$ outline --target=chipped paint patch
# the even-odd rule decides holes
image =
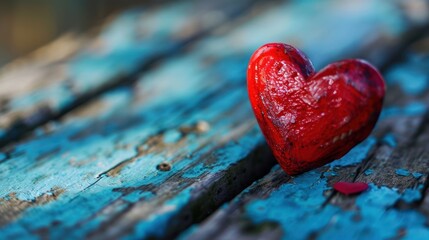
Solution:
[[[336,172],[332,171],[326,171],[328,172],[324,172],[323,175],[325,177],[336,176],[337,175]]]
[[[161,208],[156,211],[149,216],[145,216],[145,219],[138,222],[135,226],[133,232],[129,235],[122,239],[144,239],[154,237],[162,237],[166,232],[165,226],[168,226],[168,222],[177,214],[179,213],[181,209],[189,203],[191,196],[192,188],[188,188],[173,197],[163,204]]]
[[[351,150],[344,156],[338,160],[335,161],[329,164],[330,168],[333,168],[339,166],[348,166],[360,163],[361,161],[365,159],[375,146],[375,145],[377,141],[375,137],[371,136],[365,140],[361,143],[356,146]]]
[[[11,193],[7,196],[0,199],[0,227],[8,224],[12,222],[16,219],[25,211],[29,208],[36,206],[40,206],[56,200],[60,195],[64,193],[65,190],[61,188],[53,188],[48,192],[44,193],[31,200],[22,200],[17,197],[15,193]]]
[[[423,174],[418,172],[414,172],[413,174],[412,172],[412,176],[417,179],[423,176]]]
[[[152,192],[142,191],[134,191],[130,193],[123,197],[123,199],[132,203],[138,202],[139,200],[144,199],[146,200],[151,198],[155,196]]]
[[[395,173],[400,176],[406,177],[410,175],[410,172],[408,170],[404,169],[397,169],[396,168]]]
[[[426,59],[425,64],[423,59],[420,59],[420,61],[412,61],[412,59],[408,59],[411,61],[392,67],[391,69],[386,75],[386,79],[389,84],[394,85],[399,85],[403,91],[407,94],[412,95],[418,95],[424,93],[429,87],[429,81],[428,72],[426,67],[428,63]]]
[[[408,203],[411,203],[420,200],[422,197],[421,190],[422,186],[417,189],[406,189],[401,197],[401,199]]]
[[[428,109],[428,108],[424,103],[420,102],[414,102],[412,103],[407,104],[409,105],[398,107],[400,106],[396,106],[383,108],[379,119],[382,120],[388,118],[390,118],[400,116],[411,116],[409,117],[416,116],[420,116],[424,114]]]
[[[395,136],[391,133],[386,134],[382,139],[382,142],[393,148],[397,146],[397,142]]]
[[[371,173],[372,175],[374,171],[372,170],[374,169],[368,169],[364,171],[364,174],[367,176],[371,175]]]
[[[320,178],[320,173],[316,171],[311,171],[295,178],[292,183],[283,184],[280,188],[272,192],[268,198],[251,201],[245,208],[246,215],[255,223],[272,222],[280,224],[284,234],[282,239],[308,239],[314,232],[318,232],[317,239],[335,239],[339,236],[347,236],[347,239],[381,239],[394,238],[401,229],[406,229],[405,235],[411,237],[413,232],[418,232],[423,239],[429,238],[429,229],[425,226],[426,219],[424,215],[414,210],[398,210],[393,207],[400,198],[407,202],[418,200],[421,196],[418,190],[407,189],[402,195],[395,189],[380,187],[370,184],[370,189],[358,196],[355,203],[356,207],[349,210],[344,210],[334,205],[329,204],[325,207],[321,207],[326,200],[324,191],[328,189],[326,179]]]
[[[293,183],[288,183],[283,185],[272,193],[267,199],[254,201],[246,206],[246,215],[256,224],[260,224],[264,222],[271,221],[277,222],[281,225],[284,232],[283,239],[305,239],[308,234],[314,231],[321,229],[329,223],[333,214],[336,209],[332,206],[321,210],[320,214],[314,214],[326,200],[323,193],[328,189],[326,179],[320,177],[320,173],[316,171],[311,171],[298,176],[294,179]]]
[[[175,143],[180,140],[181,136],[182,136],[181,132],[178,131],[174,129],[171,130],[167,131],[166,131],[163,136],[163,139],[164,143],[169,144]]]
[[[237,141],[230,142],[221,148],[214,151],[212,155],[217,161],[210,161],[207,163],[199,163],[182,175],[182,177],[187,178],[197,178],[206,173],[217,173],[228,169],[228,167],[234,164],[239,160],[241,160],[251,152],[251,149],[256,149],[258,145],[262,145],[265,141],[256,126],[252,126],[252,129],[243,136],[236,140]],[[240,130],[244,131],[244,132],[248,130],[246,127]],[[197,155],[196,157],[201,157]]]

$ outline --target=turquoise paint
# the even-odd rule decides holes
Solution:
[[[407,62],[396,66],[393,66],[390,71],[386,74],[386,79],[389,84],[394,85],[399,85],[403,91],[407,94],[412,95],[418,95],[426,92],[429,87],[429,73],[426,66],[429,62],[428,60],[413,61],[410,57]]]
[[[237,159],[242,159],[250,153],[249,149],[255,149],[258,145],[262,145],[264,142],[263,136],[259,133],[259,129],[255,126],[255,127],[242,137],[235,142],[229,143],[220,149],[214,151],[212,155],[216,157],[217,161],[208,164],[204,163],[199,163],[182,175],[182,177],[187,178],[193,179],[201,177],[201,175],[205,174],[216,173],[221,172],[227,170],[232,164],[236,164]],[[199,157],[199,154],[194,157]]]
[[[367,176],[371,175],[371,173],[372,175],[374,171],[372,169],[368,169],[364,171],[364,174]]]
[[[412,172],[412,176],[417,179],[423,176],[423,174],[418,172],[414,172],[413,174]]]
[[[268,221],[280,224],[284,232],[283,239],[307,239],[315,231],[319,232],[318,239],[334,239],[338,238],[357,239],[383,239],[395,237],[398,231],[403,228],[407,229],[407,235],[416,231],[420,234],[413,237],[429,238],[429,229],[425,226],[426,219],[424,215],[414,210],[398,210],[393,207],[396,202],[401,199],[407,202],[417,201],[421,196],[419,190],[408,189],[402,194],[396,190],[371,184],[369,190],[359,195],[356,200],[357,209],[343,210],[333,205],[320,206],[327,200],[324,193],[328,188],[326,178],[321,178],[317,169],[294,178],[293,182],[282,185],[276,190],[272,192],[268,198],[252,201],[245,207],[246,215],[257,224]],[[357,215],[360,219],[356,220]]]
[[[396,189],[392,189],[385,187],[379,187],[371,184],[369,190],[359,196],[356,200],[356,205],[359,210],[343,211],[338,212],[335,216],[331,216],[331,219],[335,218],[335,222],[326,230],[322,231],[322,235],[319,239],[331,239],[334,237],[346,237],[349,239],[382,239],[393,238],[402,227],[407,230],[406,237],[413,237],[419,239],[426,239],[429,235],[429,230],[425,225],[426,219],[424,215],[414,210],[398,210],[393,207],[396,201],[404,197]],[[420,235],[409,235],[414,231],[419,231]],[[362,220],[353,220],[354,216],[359,216]]]
[[[157,55],[167,53],[179,48],[180,39],[176,38],[177,33],[188,24],[189,16],[194,10],[194,6],[189,0],[165,5],[165,7],[152,10],[149,15],[144,9],[134,9],[126,11],[119,15],[90,42],[71,59],[63,63],[67,71],[64,76],[58,76],[58,81],[27,94],[12,99],[9,104],[13,112],[21,112],[30,110],[33,114],[41,106],[47,106],[54,112],[59,112],[73,104],[81,95],[94,90],[112,81],[116,77],[128,75],[134,71],[140,66]],[[8,134],[7,129],[1,129],[0,137]],[[141,31],[146,35],[140,35]],[[68,86],[72,86],[71,90]]]
[[[141,191],[134,191],[129,194],[124,196],[123,199],[132,203],[138,202],[139,201],[143,199],[144,200],[148,200],[156,196],[151,192]]]
[[[338,160],[335,161],[329,164],[330,168],[346,166],[348,166],[360,163],[362,160],[366,158],[373,148],[374,148],[377,141],[375,137],[371,136],[365,140],[361,143],[356,146],[351,150],[344,156]]]
[[[204,172],[205,168],[204,163],[199,163],[196,165],[191,169],[182,175],[183,178],[189,178],[191,179],[200,177]]]
[[[395,173],[400,176],[404,176],[405,177],[410,175],[410,172],[408,170],[404,169],[397,169],[396,168]]]
[[[409,104],[408,105],[399,107],[400,106],[395,106],[383,108],[380,116],[380,120],[388,118],[391,118],[401,116],[411,116],[409,117],[416,116],[420,116],[426,113],[428,109],[426,105],[424,103],[420,102],[413,102]]]
[[[223,52],[223,54],[229,54],[225,49],[231,42],[240,43],[233,46],[242,52],[246,52],[250,50],[255,50],[260,46],[268,42],[285,42],[295,45],[300,48],[309,55],[316,67],[319,69],[325,64],[333,59],[339,58],[346,52],[353,52],[361,40],[369,35],[373,34],[374,29],[384,28],[387,34],[395,35],[405,29],[404,20],[392,4],[382,2],[366,1],[363,3],[359,4],[360,11],[353,10],[355,6],[346,6],[337,2],[330,2],[330,3],[315,1],[294,1],[292,4],[288,3],[277,5],[274,10],[266,11],[258,18],[250,19],[247,24],[243,27],[234,31],[228,41],[220,44],[219,41],[213,41],[207,47],[210,52]],[[348,33],[346,34],[331,34],[331,29],[336,29],[336,33]],[[258,29],[258,34],[255,36],[255,29]],[[319,39],[315,45],[314,39]],[[272,22],[277,22],[280,24],[272,24]],[[349,29],[355,29],[351,33]],[[337,21],[341,19],[344,21]]]
[[[162,206],[159,206],[159,209],[150,215],[145,217],[145,219],[138,222],[134,228],[133,233],[123,238],[124,239],[145,239],[151,237],[162,237],[165,233],[165,226],[167,226],[168,221],[178,214],[183,207],[187,205],[191,197],[192,188],[187,188],[187,189],[179,193],[173,198],[164,203]]]
[[[158,131],[151,128],[151,121],[157,123],[160,128],[173,124],[177,127],[177,123],[188,121],[194,122],[202,117],[216,118],[229,109],[229,104],[242,101],[246,96],[243,90],[239,91],[232,89],[230,94],[220,97],[201,111],[195,112],[191,115],[181,115],[182,111],[165,112],[170,118],[163,118],[163,114],[156,114],[152,111],[139,111],[146,120],[143,125],[135,125],[116,133],[115,131],[103,133],[102,129],[76,142],[69,139],[84,126],[91,126],[91,121],[86,120],[69,122],[64,126],[59,126],[56,134],[44,136],[19,146],[16,151],[27,153],[28,157],[21,159],[27,162],[57,147],[66,147],[53,157],[44,161],[40,167],[34,169],[30,168],[16,176],[16,181],[9,182],[10,189],[6,188],[1,190],[5,194],[12,190],[18,192],[18,197],[22,199],[31,199],[41,194],[54,185],[65,188],[70,195],[65,195],[54,203],[32,209],[26,212],[23,218],[8,228],[12,228],[17,224],[34,221],[39,218],[45,219],[37,224],[29,226],[30,229],[46,226],[57,219],[49,216],[59,216],[63,219],[68,219],[66,223],[62,223],[56,231],[51,232],[51,236],[59,236],[61,232],[97,212],[103,206],[121,197],[119,193],[109,194],[116,187],[139,186],[149,184],[160,185],[172,175],[190,165],[192,159],[185,159],[172,165],[174,170],[163,174],[155,169],[158,164],[165,161],[166,157],[162,155],[148,155],[142,157],[122,170],[120,175],[114,178],[103,177],[91,189],[83,190],[95,181],[97,176],[103,171],[136,154],[135,149],[114,149],[117,144],[126,145],[127,142],[143,142],[144,137]],[[222,161],[213,165],[210,172],[221,171],[240,159],[233,156],[242,156],[252,150],[246,139],[253,141],[258,138],[250,136],[234,145],[228,145],[229,151],[238,153],[229,157],[222,157]],[[202,136],[211,137],[217,136],[222,137],[222,133],[230,133],[230,127],[237,123],[231,120],[243,115],[240,110],[230,119],[221,121],[211,126],[213,130]],[[84,236],[101,223],[104,218],[95,218],[88,221],[87,227],[73,233],[78,237]],[[36,186],[26,182],[30,179],[25,171],[30,171],[35,175],[42,172],[48,176],[38,180]],[[66,211],[60,215],[51,213],[63,209],[74,209],[81,204],[89,206],[77,214]],[[101,114],[103,121],[117,116],[119,112],[113,112],[109,115]],[[189,143],[184,151],[193,151],[197,149],[198,144]],[[12,167],[21,160],[15,158],[10,164],[0,165],[0,168]],[[76,163],[84,162],[89,158],[96,159],[80,167],[75,167]],[[71,197],[80,192],[79,197],[69,203]],[[22,191],[31,185],[35,192]],[[197,154],[204,154],[212,148],[208,147]],[[127,200],[138,199],[138,197],[130,195]],[[50,146],[46,148],[38,150],[40,145]],[[57,169],[64,169],[59,176]],[[187,106],[192,106],[197,103],[190,102]],[[115,130],[107,124],[106,129]],[[216,154],[222,155],[222,150],[218,150]],[[176,110],[174,105],[168,108]],[[44,143],[51,142],[56,143],[48,145]],[[187,105],[179,104],[186,109]],[[154,116],[150,122],[149,116]],[[117,142],[120,135],[121,142]],[[204,171],[211,169],[205,167]],[[203,97],[206,93],[199,94]],[[170,101],[178,101],[174,98]],[[174,154],[168,158],[174,158]],[[68,163],[73,159],[74,163]],[[159,109],[155,104],[154,108]],[[112,99],[122,99],[116,97]],[[101,119],[96,119],[95,123]],[[87,198],[85,193],[89,194]]]
[[[395,147],[397,146],[397,142],[394,135],[391,133],[386,134],[382,139],[382,143],[383,142],[389,146],[394,148]]]
[[[185,240],[189,239],[190,235],[191,237],[193,233],[198,232],[196,231],[200,228],[197,227],[200,225],[195,225],[197,224],[193,225],[182,232],[177,238],[179,240]]]
[[[136,93],[125,89],[120,93],[114,92],[110,95],[104,95],[110,105],[97,116],[89,118],[73,118],[57,128],[53,134],[39,136],[18,145],[15,151],[16,157],[0,165],[1,186],[0,196],[4,196],[13,191],[23,200],[31,200],[57,186],[64,188],[66,192],[55,202],[29,209],[15,222],[0,230],[3,236],[31,237],[29,231],[48,226],[57,220],[67,219],[50,232],[51,236],[58,238],[69,230],[73,230],[73,236],[82,237],[89,233],[111,216],[104,214],[94,217],[102,208],[123,197],[126,201],[136,201],[142,197],[149,201],[157,196],[142,192],[133,192],[126,196],[114,190],[120,187],[137,187],[152,184],[160,189],[167,179],[180,171],[184,171],[184,176],[193,178],[226,170],[264,140],[256,128],[235,142],[227,143],[224,149],[217,149],[214,153],[219,160],[212,163],[195,163],[196,157],[186,158],[173,163],[173,170],[168,172],[158,172],[155,166],[161,162],[171,161],[180,154],[197,151],[195,156],[206,154],[224,135],[243,123],[243,118],[252,118],[247,102],[244,74],[247,58],[251,52],[266,41],[272,40],[287,41],[298,36],[297,46],[301,47],[311,55],[320,56],[314,63],[319,64],[355,46],[357,40],[372,32],[373,22],[360,23],[361,17],[353,15],[357,34],[339,37],[330,33],[336,22],[328,8],[320,12],[316,4],[309,13],[302,12],[307,6],[296,1],[296,6],[289,3],[274,7],[241,26],[232,33],[208,38],[197,44],[191,53],[170,60],[142,76],[137,84]],[[128,74],[151,53],[149,49],[158,49],[160,41],[170,50],[172,46],[158,39],[152,44],[118,36],[117,33],[107,33],[101,37],[106,46],[118,46],[118,49],[106,49],[100,53],[82,52],[69,63],[74,87],[80,93],[96,88],[119,74]],[[136,155],[135,148],[160,130],[171,129],[203,119],[211,120],[212,130],[198,138],[208,144],[206,148],[200,150],[195,136],[190,136],[185,148],[167,157],[165,153],[143,156],[124,168],[117,177],[98,176],[106,170]],[[48,100],[56,110],[71,104],[76,98],[63,85],[45,89],[17,101],[16,108],[27,108],[33,103],[43,101],[41,95],[52,96]],[[165,216],[157,214],[153,221],[143,222],[135,234],[139,236],[146,234],[150,224],[165,224],[166,219],[173,217],[175,212],[167,212]],[[286,31],[277,31],[284,26],[278,23],[278,28],[265,28],[275,18],[292,24]],[[334,42],[344,44],[327,54],[321,54],[320,50]],[[302,31],[302,29],[312,29],[316,21],[330,28],[314,31]],[[76,141],[71,138],[84,130],[93,130],[90,134]],[[316,47],[313,41],[305,41],[322,35],[325,43]],[[378,10],[371,4],[365,6],[373,17],[378,14]],[[179,209],[188,199],[185,194],[174,205]],[[227,119],[217,120],[228,109],[235,110]],[[203,62],[208,56],[216,60],[212,67]],[[233,109],[235,104],[245,102],[247,106],[237,110]],[[258,36],[272,36],[255,39],[254,29],[260,25]],[[57,149],[56,153],[41,160],[36,159]],[[391,28],[390,22],[379,22],[380,27]],[[134,17],[119,19],[133,25]],[[75,224],[84,219],[87,224],[78,228]],[[212,103],[207,103],[203,100],[214,94],[218,94],[211,98]],[[119,205],[113,212],[121,211],[126,205]],[[342,159],[343,164],[355,161]],[[192,114],[185,114],[188,109],[193,109]],[[176,139],[167,134],[166,140]],[[135,96],[144,99],[135,102]],[[392,11],[389,16],[398,17]],[[195,112],[195,106],[202,106]],[[13,172],[14,178],[7,178]],[[38,177],[46,173],[44,179]],[[127,145],[131,148],[118,148]],[[314,36],[306,36],[315,32]]]
[[[421,189],[421,188],[417,189],[406,189],[401,197],[401,199],[408,203],[412,203],[421,199],[422,198]]]
[[[334,214],[335,208],[331,207],[320,209],[326,199],[323,194],[327,187],[326,178],[320,178],[320,172],[315,171],[311,171],[295,177],[293,183],[289,183],[285,184],[270,194],[267,199],[254,201],[247,205],[245,209],[248,217],[257,224],[267,221],[273,221],[280,224],[285,233],[283,239],[306,239],[309,233],[322,228],[328,224],[330,220],[330,216]],[[321,214],[313,214],[318,211]]]
[[[0,162],[6,159],[7,157],[8,156],[4,153],[0,152]]]
[[[163,141],[168,144],[174,143],[178,141],[181,137],[182,135],[179,130],[174,129],[172,130],[166,131],[163,136]]]
[[[329,172],[324,172],[323,175],[325,177],[336,176],[337,174],[333,171],[327,171]]]

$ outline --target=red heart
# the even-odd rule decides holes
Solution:
[[[356,182],[352,183],[346,182],[338,182],[333,185],[335,190],[343,194],[347,195],[360,193],[368,189],[368,184],[361,182]]]
[[[380,73],[367,62],[360,60],[345,60],[333,63],[316,73],[311,62],[304,54],[290,45],[279,43],[271,43],[260,47],[252,56],[249,63],[247,74],[248,93],[253,110],[260,127],[275,157],[285,172],[291,175],[298,174],[323,165],[341,157],[357,144],[364,140],[370,133],[378,118],[382,105],[385,89],[384,81]]]

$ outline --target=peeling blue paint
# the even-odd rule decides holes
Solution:
[[[404,169],[397,169],[396,168],[395,173],[400,176],[404,176],[405,177],[410,175],[410,172],[408,170]]]
[[[418,95],[428,90],[429,84],[429,77],[428,72],[426,67],[428,63],[427,60],[425,63],[421,62],[417,63],[412,61],[405,63],[392,67],[390,71],[386,75],[386,79],[389,84],[393,85],[398,84],[406,94],[413,95]]]
[[[239,139],[236,142],[232,142],[217,150],[212,153],[213,156],[216,156],[217,161],[209,164],[200,163],[195,166],[182,175],[182,177],[187,178],[197,178],[206,173],[217,173],[223,171],[227,169],[238,160],[243,158],[250,153],[249,149],[254,149],[265,141],[256,126],[244,136]],[[194,156],[199,158],[199,155]]]
[[[124,200],[134,203],[139,201],[140,200],[144,199],[147,200],[154,197],[155,195],[153,193],[144,191],[133,191],[133,192],[123,197]]]
[[[254,201],[246,206],[246,213],[249,218],[257,224],[267,221],[274,221],[280,224],[285,233],[283,239],[305,239],[305,236],[314,231],[320,229],[328,224],[330,220],[329,216],[334,214],[335,208],[330,207],[322,209],[320,214],[314,214],[326,200],[323,193],[327,188],[326,184],[326,179],[320,177],[320,173],[316,171],[311,171],[295,177],[293,183],[288,183],[283,185],[273,192],[267,199]]]
[[[365,140],[361,143],[356,146],[352,149],[344,156],[338,160],[334,161],[328,165],[332,168],[339,166],[348,166],[360,163],[363,159],[365,159],[374,147],[377,141],[375,137],[371,136]]]
[[[177,130],[175,128],[164,133],[163,137],[163,141],[168,144],[170,143],[174,143],[178,141],[181,137],[181,133]]]
[[[380,120],[387,118],[395,117],[400,116],[411,116],[409,117],[416,116],[420,116],[424,114],[425,114],[428,109],[428,108],[424,103],[420,102],[415,102],[411,103],[407,104],[409,105],[398,107],[400,106],[395,106],[383,108],[380,116]]]
[[[367,176],[371,175],[371,173],[372,175],[374,171],[372,170],[374,169],[368,169],[364,171],[364,174]]]
[[[133,233],[123,238],[124,239],[145,239],[149,237],[160,237],[164,235],[166,231],[165,226],[167,226],[168,221],[172,219],[175,215],[179,213],[182,208],[188,204],[191,197],[192,188],[187,188],[187,189],[178,194],[173,198],[169,200],[156,210],[160,213],[155,213],[149,216],[144,216],[145,219],[138,222],[134,228]]]
[[[423,176],[423,174],[418,172],[414,172],[413,174],[412,172],[412,176],[417,179]]]
[[[401,197],[401,199],[408,203],[411,203],[420,200],[422,197],[420,189],[406,189]]]
[[[162,8],[151,9],[150,13],[145,9],[131,9],[120,14],[103,29],[100,34],[79,51],[70,59],[63,63],[67,70],[64,75],[57,76],[58,79],[51,84],[36,89],[32,92],[12,99],[8,104],[12,111],[17,113],[29,111],[33,114],[39,110],[41,106],[48,106],[54,112],[60,112],[74,103],[79,97],[108,84],[119,77],[128,75],[136,70],[140,66],[155,56],[173,51],[179,48],[181,39],[178,31],[186,28],[187,24],[192,24],[188,17],[196,8],[190,0],[165,4]],[[0,129],[0,138],[6,136],[7,129]],[[206,24],[200,28],[209,28],[212,24]]]
[[[283,239],[307,239],[314,231],[318,231],[318,239],[335,239],[339,238],[356,239],[385,239],[395,237],[400,229],[406,229],[406,236],[422,239],[429,237],[429,229],[425,226],[426,219],[424,215],[414,210],[398,210],[393,207],[397,200],[401,199],[407,202],[415,201],[421,196],[419,191],[408,189],[401,195],[397,190],[370,184],[369,190],[359,195],[356,200],[357,209],[345,210],[330,204],[321,208],[326,199],[324,192],[328,187],[325,179],[321,178],[317,170],[306,173],[295,178],[293,183],[287,183],[271,193],[268,198],[261,200],[255,200],[246,205],[246,215],[257,224],[268,221],[278,223],[284,231]],[[419,235],[410,235],[416,233]]]
[[[382,141],[383,142],[387,144],[387,145],[391,147],[395,147],[397,146],[397,142],[394,135],[391,133],[386,134],[383,138]]]
[[[14,191],[21,200],[33,200],[56,186],[64,188],[66,192],[53,202],[26,210],[19,219],[0,230],[3,238],[32,237],[31,232],[57,223],[57,227],[49,230],[50,238],[60,238],[70,230],[74,230],[70,237],[83,238],[111,216],[101,210],[121,198],[132,203],[142,199],[150,201],[157,196],[149,192],[135,191],[125,196],[116,188],[138,187],[149,185],[159,188],[172,176],[189,167],[183,176],[189,178],[196,178],[204,174],[215,174],[227,169],[245,156],[264,140],[256,127],[234,142],[226,143],[225,147],[213,152],[209,151],[222,142],[222,137],[243,123],[243,117],[251,117],[248,105],[233,112],[229,117],[213,124],[211,130],[197,139],[208,145],[201,150],[194,136],[190,136],[185,148],[167,156],[164,152],[142,156],[123,168],[117,177],[108,177],[100,174],[126,160],[136,156],[138,147],[149,137],[164,129],[168,130],[164,136],[165,143],[174,143],[179,137],[173,128],[202,119],[215,120],[236,103],[247,102],[244,74],[247,58],[253,50],[268,41],[296,41],[314,59],[317,66],[356,47],[356,43],[376,29],[382,28],[387,32],[401,31],[401,15],[393,10],[390,4],[373,2],[362,5],[364,10],[333,11],[319,2],[313,1],[314,5],[295,1],[292,6],[288,3],[273,7],[228,34],[212,36],[196,44],[192,52],[166,61],[140,78],[135,91],[124,89],[103,95],[108,106],[96,116],[88,118],[75,117],[61,125],[52,134],[42,135],[17,145],[14,153],[22,153],[0,166],[0,198]],[[128,74],[154,54],[153,49],[168,52],[176,47],[168,33],[184,21],[175,21],[188,15],[192,8],[182,8],[183,3],[173,3],[170,8],[153,13],[155,25],[148,21],[135,21],[141,17],[137,12],[127,12],[130,16],[121,16],[100,34],[101,46],[108,47],[97,53],[83,52],[67,63],[74,88],[80,94],[93,90],[121,74]],[[304,217],[309,224],[310,219],[295,210],[303,208],[305,214],[324,201],[323,191],[330,188],[317,172],[311,172],[295,179],[294,192],[286,187],[281,191],[297,198],[285,200],[295,205],[289,220],[295,216]],[[191,200],[189,187],[160,207],[167,211],[143,217],[130,238],[164,234],[163,226]],[[44,101],[49,102],[55,112],[71,105],[77,98],[70,90],[60,84],[30,94],[11,103],[17,111]],[[344,166],[360,162],[371,150],[376,140],[369,138],[331,166]],[[149,35],[164,36],[149,42],[136,38],[134,28],[136,23],[154,26]],[[162,162],[172,162],[173,158],[188,152],[196,154],[173,163],[173,171],[159,172],[155,167]],[[358,29],[348,36],[329,34],[332,29],[351,29]],[[328,212],[315,219],[319,227],[327,223],[324,217],[337,210],[329,205]],[[209,153],[217,159],[213,162],[195,163],[199,156],[204,156]],[[264,27],[274,19],[290,23],[286,26],[278,24],[271,28]],[[124,209],[126,204],[112,206],[111,212],[116,213]],[[213,66],[202,63],[208,56],[215,59]],[[188,115],[186,111],[202,104],[205,105]],[[408,110],[413,113],[422,109],[411,106]],[[351,17],[350,22],[336,20],[343,17]],[[322,28],[315,29],[314,22],[321,22]],[[209,104],[203,101],[216,93]],[[312,39],[321,39],[317,47]],[[75,226],[82,221],[86,222],[85,226]],[[381,12],[387,18],[379,20]],[[171,81],[179,76],[182,81]],[[282,201],[276,201],[281,210]],[[83,132],[78,140],[72,139]],[[255,29],[260,29],[255,39]],[[316,190],[307,194],[308,188]],[[296,199],[304,201],[303,207]],[[311,29],[315,30],[305,32],[301,29]],[[304,230],[304,224],[297,230]],[[268,216],[275,218],[271,212]]]
[[[329,172],[324,172],[323,175],[325,177],[336,176],[337,174],[333,171],[327,171]]]
[[[7,157],[7,155],[1,152],[0,153],[0,162],[6,159]]]

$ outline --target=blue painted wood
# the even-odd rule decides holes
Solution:
[[[194,222],[203,219],[218,207],[268,171],[274,163],[257,128],[248,104],[244,78],[248,59],[253,50],[265,42],[274,41],[290,42],[305,50],[314,59],[316,65],[349,55],[369,46],[367,42],[359,41],[371,34],[378,42],[387,36],[394,42],[406,29],[408,21],[394,3],[369,1],[347,2],[332,0],[328,2],[310,1],[294,1],[277,5],[258,5],[239,21],[226,27],[221,34],[214,34],[193,45],[192,51],[173,58],[142,74],[135,86],[116,88],[61,119],[36,130],[33,137],[13,145],[0,159],[0,234],[6,238],[37,238],[41,237],[62,238],[109,238],[124,237],[133,239],[150,237],[167,238],[174,236]],[[356,155],[343,163],[355,162],[361,154],[355,149]],[[399,108],[390,111],[390,115],[410,110]],[[265,27],[274,21],[286,24]],[[350,28],[357,29],[353,34],[344,34]],[[334,28],[341,34],[331,34]],[[323,41],[313,42],[323,36]]]
[[[202,224],[191,228],[180,237],[184,239],[248,239],[331,239],[391,239],[395,238],[412,239],[429,239],[429,228],[427,224],[429,204],[428,178],[429,174],[429,127],[427,119],[429,98],[429,89],[422,89],[418,98],[415,92],[409,90],[409,86],[420,85],[421,79],[414,77],[414,71],[427,72],[428,58],[421,58],[417,65],[413,65],[418,54],[412,54],[408,51],[404,60],[388,69],[387,80],[389,84],[387,93],[396,97],[388,99],[381,118],[371,136],[362,143],[354,148],[343,158],[328,165],[293,178],[287,175],[276,165],[269,174],[246,189],[230,202],[216,212]],[[369,190],[357,196],[346,196],[336,193],[331,187],[337,181],[364,182],[371,184]],[[405,86],[397,83],[399,78],[409,85]]]
[[[253,0],[228,1],[222,0],[215,3],[208,1],[201,1],[197,3],[190,1],[175,2],[151,8],[131,9],[118,15],[95,36],[88,39],[81,37],[76,39],[67,37],[36,53],[34,57],[23,61],[17,61],[4,68],[0,73],[0,110],[0,145],[4,145],[9,141],[19,137],[27,131],[71,110],[99,93],[121,83],[133,81],[139,71],[157,59],[170,55],[181,50],[186,45],[213,28],[238,16],[252,4]],[[21,82],[17,85],[17,79]]]

